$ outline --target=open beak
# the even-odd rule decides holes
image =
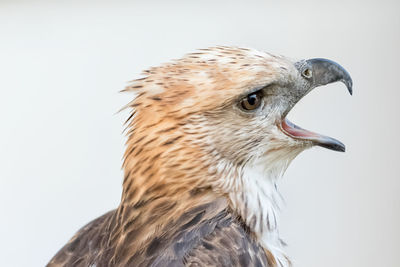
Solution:
[[[340,81],[345,84],[350,94],[352,94],[352,79],[346,70],[338,64],[330,60],[318,58],[314,59],[304,60],[295,63],[296,67],[303,77],[308,81],[307,85],[298,92],[296,102],[313,89],[320,86]],[[292,138],[301,140],[310,141],[315,145],[327,148],[336,151],[345,152],[345,145],[341,142],[333,138],[316,133],[303,129],[287,120],[285,115],[280,124],[281,131]]]

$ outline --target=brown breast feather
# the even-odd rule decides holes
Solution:
[[[116,221],[117,210],[109,212],[93,221],[81,229],[54,257],[47,266],[95,266],[99,267],[106,266],[269,266],[267,255],[263,249],[254,239],[244,224],[226,208],[221,210],[218,203],[214,202],[195,207],[185,212],[177,219],[168,223],[156,233],[146,240],[143,246],[136,244],[135,234],[124,233],[125,237],[123,244],[124,249],[115,249],[119,246],[115,240],[121,240],[112,236],[113,228],[125,227]]]

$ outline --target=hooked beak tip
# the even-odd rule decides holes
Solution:
[[[341,80],[346,86],[348,90],[350,95],[353,95],[353,90],[352,88],[353,84],[351,78],[347,80],[343,79]]]

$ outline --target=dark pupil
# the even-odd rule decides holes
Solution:
[[[257,98],[256,94],[252,94],[248,96],[247,100],[249,104],[253,106],[254,105],[256,104]]]

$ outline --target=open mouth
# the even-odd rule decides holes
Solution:
[[[330,149],[336,151],[345,152],[345,145],[341,142],[333,138],[316,133],[306,130],[298,126],[291,122],[285,117],[281,120],[280,127],[283,133],[294,139],[309,141],[316,145]]]
[[[352,79],[347,71],[337,63],[327,59],[315,58],[316,59],[304,60],[294,63],[303,78],[309,81],[310,87],[306,88],[303,95],[299,94],[297,97],[301,98],[314,88],[339,81],[344,83],[346,86],[351,96],[352,92]],[[312,144],[327,148],[336,151],[345,152],[345,145],[341,142],[333,138],[306,130],[290,122],[286,117],[286,113],[278,125],[283,133],[294,139],[311,142]],[[300,99],[296,99],[297,103]]]

